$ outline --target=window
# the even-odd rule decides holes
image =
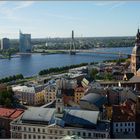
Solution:
[[[35,128],[33,128],[33,132],[35,132]]]
[[[86,135],[86,133],[84,131],[83,134],[84,138]]]
[[[88,136],[89,137],[91,137],[91,133],[89,131]]]
[[[26,127],[24,127],[24,131],[26,131]]]
[[[52,130],[50,130],[50,134],[52,134]]]
[[[116,129],[116,132],[118,132],[118,129]]]
[[[29,132],[31,131],[31,128],[28,128]]]
[[[125,126],[127,126],[127,123],[125,123]]]
[[[40,128],[38,128],[38,132],[40,132]]]
[[[122,126],[122,123],[120,123],[120,126]]]
[[[28,138],[27,137],[26,133],[25,135],[24,133],[24,139]]]
[[[33,138],[36,139],[36,135],[33,135]]]
[[[31,139],[31,135],[29,133],[28,138]]]
[[[45,131],[45,129],[43,129],[43,134]]]
[[[58,132],[61,134],[63,134],[63,131],[61,130]]]
[[[57,134],[57,130],[55,130],[55,134]]]
[[[78,132],[78,136],[80,136],[80,132]]]
[[[70,135],[70,131],[68,131],[67,134]]]
[[[132,133],[134,131],[133,127],[132,129]]]
[[[118,126],[117,122],[116,125],[117,126]]]
[[[133,127],[133,122],[131,124]]]
[[[45,136],[43,136],[43,139],[45,139]]]
[[[122,129],[120,129],[120,132],[122,132]]]
[[[38,137],[39,140],[41,138],[39,134]]]

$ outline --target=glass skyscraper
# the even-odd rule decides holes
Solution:
[[[5,50],[10,48],[10,40],[7,38],[2,38],[1,43],[1,50]]]
[[[22,53],[30,53],[32,49],[31,40],[31,34],[23,34],[20,30],[19,37],[20,35],[19,40],[19,51]]]

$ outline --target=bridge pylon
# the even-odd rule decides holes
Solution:
[[[72,39],[70,45],[70,49],[69,54],[72,55],[76,55],[76,51],[75,42],[74,35],[74,31],[72,29]]]

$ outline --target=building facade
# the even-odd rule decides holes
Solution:
[[[130,108],[126,105],[114,105],[113,107],[112,122],[112,128],[113,134],[115,138],[124,138],[124,135],[127,139],[128,138],[131,136],[135,136],[135,112]]]
[[[6,50],[10,48],[10,40],[7,38],[2,38],[1,41],[1,50]]]
[[[136,36],[135,45],[135,46],[132,51],[131,58],[131,72],[135,74],[136,75],[137,75],[137,71],[140,67],[140,35],[139,28]]]
[[[21,114],[25,111],[24,110],[16,109],[0,108],[0,138],[10,138],[11,137],[10,134],[10,122],[17,118],[21,115],[23,115]]]
[[[33,107],[26,110],[24,114],[19,118],[11,122],[11,138],[28,139],[60,139],[67,135],[77,135],[83,138],[91,139],[94,138],[109,138],[110,136],[110,123],[105,121],[103,123],[100,119],[99,115],[99,111],[93,111],[83,110],[77,109],[77,110],[70,108],[65,108],[64,105],[62,96],[61,91],[60,89],[57,90],[56,101],[56,106],[57,107],[53,108]]]
[[[19,49],[20,53],[30,53],[32,49],[31,40],[31,34],[24,34],[20,32],[20,33],[19,37],[20,35],[19,40]]]
[[[84,96],[85,91],[85,87],[84,89],[81,85],[80,87],[75,88],[74,95],[74,102],[78,104],[80,103],[80,99]]]
[[[56,84],[50,84],[45,88],[45,92],[44,97],[45,103],[49,103],[55,100],[56,98],[56,93],[57,87],[56,89]]]
[[[12,88],[14,92],[14,96],[18,99],[24,104],[31,105],[40,105],[44,104],[44,98],[45,90],[43,90],[43,89],[39,87],[35,87],[21,86],[16,86],[18,87],[14,87]]]

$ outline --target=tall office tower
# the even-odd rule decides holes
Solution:
[[[20,32],[19,36],[20,34],[19,41],[19,51],[22,53],[30,53],[32,49],[31,40],[31,34],[24,34]]]
[[[10,48],[10,40],[7,38],[2,38],[1,41],[1,50],[5,50]]]

